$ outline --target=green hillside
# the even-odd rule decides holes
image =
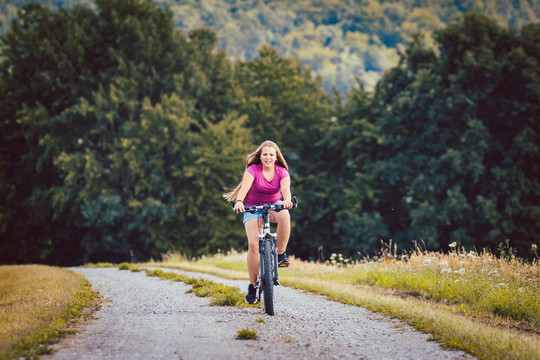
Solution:
[[[318,74],[322,75],[325,87],[329,90],[334,86],[342,93],[356,85],[356,77],[369,89],[373,89],[383,72],[396,65],[398,61],[398,51],[418,32],[425,32],[429,40],[432,32],[470,12],[488,15],[499,23],[519,28],[530,22],[538,22],[540,18],[540,0],[398,0],[273,0],[268,1],[252,0],[154,0],[155,4],[172,11],[174,24],[186,34],[191,30],[202,27],[210,27],[216,30],[218,35],[217,47],[224,48],[231,58],[247,60],[257,57],[257,51],[265,43],[277,49],[282,56],[290,55],[298,58]],[[7,0],[0,3],[0,28],[2,32],[7,31],[9,22],[16,14],[16,9],[23,4],[33,2],[26,0]],[[95,7],[91,0],[75,0],[67,1],[43,0],[42,3],[57,9],[63,6],[69,9],[78,4]]]

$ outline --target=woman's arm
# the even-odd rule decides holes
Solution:
[[[281,192],[282,194],[284,204],[283,204],[285,208],[292,208],[293,205],[291,200],[292,198],[290,187],[290,176],[287,176],[280,181]]]
[[[235,201],[235,203],[233,208],[235,212],[244,212],[244,200],[254,181],[254,177],[250,172],[246,171],[243,178],[239,192]]]

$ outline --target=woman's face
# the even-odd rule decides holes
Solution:
[[[262,149],[260,157],[263,168],[269,168],[267,169],[273,168],[276,161],[276,149],[270,146],[266,146],[262,148]]]

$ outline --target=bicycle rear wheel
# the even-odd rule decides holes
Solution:
[[[264,302],[265,312],[270,315],[274,315],[274,279],[273,272],[274,268],[273,263],[274,258],[272,250],[272,239],[266,239],[264,243],[263,257],[264,265],[263,267],[264,271],[262,278],[264,285]]]

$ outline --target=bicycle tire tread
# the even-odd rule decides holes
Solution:
[[[274,315],[274,293],[273,274],[272,251],[271,240],[266,240],[264,245],[264,252],[263,256],[264,262],[264,272],[263,281],[265,282],[264,287],[264,302],[265,312],[269,315]]]

